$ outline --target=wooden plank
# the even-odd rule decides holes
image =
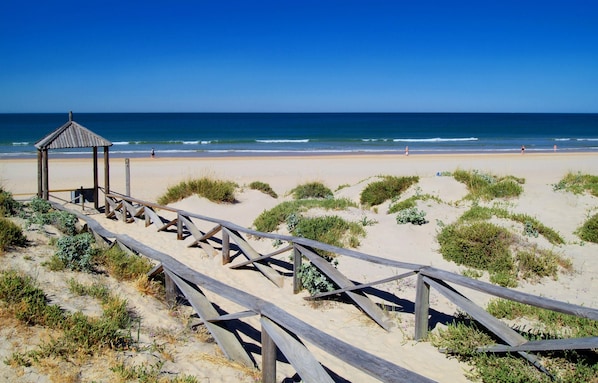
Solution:
[[[117,235],[117,239],[136,251],[164,264],[167,268],[186,280],[198,285],[248,309],[268,317],[279,325],[284,324],[285,329],[297,335],[306,341],[352,366],[383,382],[395,383],[430,383],[434,381],[363,350],[330,335],[286,312],[277,306],[260,298],[245,292],[191,269],[182,263],[166,254],[153,249],[125,235]]]
[[[375,281],[361,284],[356,284],[352,286],[347,287],[317,294],[307,297],[303,298],[307,300],[312,300],[323,297],[327,296],[334,295],[345,292],[359,290],[377,285],[385,283],[415,275],[418,272],[414,271],[410,271],[405,273]]]
[[[262,363],[261,367],[262,373],[262,383],[276,383],[276,373],[277,349],[275,342],[263,326],[262,325],[261,334],[261,345]]]
[[[458,293],[444,282],[440,281],[424,276],[423,280],[470,315],[479,322],[491,332],[511,346],[518,346],[527,342],[525,338],[501,321],[491,315],[483,309],[475,304],[467,298]],[[519,354],[543,372],[550,374],[540,362],[538,358],[533,355],[520,351]]]
[[[162,218],[153,210],[150,207],[149,209],[146,205],[145,212],[146,216],[149,216],[150,218],[151,223],[156,227],[158,231],[160,231],[164,230],[163,226],[164,222]]]
[[[298,271],[301,270],[302,264],[302,256],[298,248],[293,244],[293,293],[296,294],[300,293],[303,288],[302,280],[300,276]]]
[[[217,233],[222,230],[222,225],[218,225],[212,229],[204,234],[199,238],[197,239],[191,244],[187,247],[192,247],[198,244],[202,245],[201,244],[200,242],[204,242],[211,238]]]
[[[255,312],[250,310],[240,312],[222,315],[219,316],[208,320],[207,321],[211,323],[215,323],[221,321],[233,320],[240,319],[257,315],[259,314]],[[199,322],[195,323],[195,325],[201,324],[205,322],[201,319]]]
[[[158,263],[154,268],[147,273],[148,278],[152,278],[159,274],[159,273],[163,272],[163,267],[162,263]]]
[[[262,331],[265,330],[268,335],[274,342],[284,355],[304,382],[325,383],[334,383],[334,381],[312,354],[305,346],[272,321],[265,317],[261,318]]]
[[[253,316],[258,315],[255,311],[249,310],[245,310],[247,311],[243,311],[236,313],[232,313],[218,316],[218,317],[210,319],[208,321],[213,323],[215,322],[240,319]]]
[[[302,255],[306,256],[310,261],[314,265],[331,279],[335,283],[342,288],[353,287],[356,285],[346,277],[330,263],[317,254],[299,245],[296,245]],[[383,328],[388,331],[390,330],[390,323],[387,322],[384,314],[380,308],[364,294],[360,292],[346,291],[347,296],[350,298],[377,323]]]
[[[241,250],[244,255],[249,259],[259,258],[260,254],[256,251],[245,241],[241,238],[235,233],[231,231],[227,228],[224,229],[237,245]],[[275,270],[268,265],[256,262],[254,265],[260,272],[276,285],[279,287],[283,287],[283,277]]]
[[[123,210],[126,216],[127,211],[131,217],[126,219],[127,222],[134,222],[136,215],[138,212],[137,208],[135,208],[132,204],[125,200],[123,200],[124,208]]]
[[[505,352],[528,351],[532,351],[536,352],[541,351],[553,351],[576,350],[583,350],[598,349],[598,337],[587,337],[583,338],[555,339],[536,341],[529,341],[521,345],[516,346],[500,345],[495,345],[476,348],[478,352]]]
[[[251,358],[245,350],[236,335],[230,330],[223,326],[217,325],[210,322],[211,319],[219,317],[219,314],[206,297],[199,291],[192,287],[173,272],[165,268],[165,272],[175,283],[188,300],[194,309],[203,320],[206,327],[210,332],[222,350],[226,357],[252,368],[254,364]]]
[[[415,317],[415,323],[414,338],[418,341],[427,338],[429,323],[429,307],[430,285],[424,280],[424,276],[422,274],[418,274],[416,289],[416,295],[414,311]]]
[[[178,219],[189,231],[195,239],[195,242],[188,247],[195,246],[193,245],[197,244],[206,252],[208,256],[214,256],[218,253],[213,247],[203,240],[200,239],[204,237],[204,233],[196,227],[192,221],[189,218],[179,214]]]
[[[235,269],[238,268],[257,262],[268,259],[275,256],[288,251],[292,250],[294,247],[291,245],[287,246],[287,247],[280,249],[268,254],[259,256],[260,257],[250,259],[246,261],[233,265],[230,266],[231,269]]]
[[[421,270],[421,273],[427,276],[453,283],[502,298],[542,308],[567,314],[591,319],[598,320],[598,309],[576,305],[547,298],[537,296],[513,290],[481,281],[465,277],[461,275],[430,267]]]

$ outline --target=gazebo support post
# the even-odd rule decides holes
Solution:
[[[38,187],[37,192],[37,196],[38,198],[42,198],[43,187],[42,185],[43,181],[43,176],[42,155],[42,151],[38,149],[37,153],[38,167],[37,172],[38,176],[37,183]]]
[[[109,165],[109,148],[108,146],[104,146],[104,177],[105,199],[105,209],[109,208],[108,207],[108,204],[106,200],[106,196],[110,193],[110,186]]]
[[[43,169],[42,173],[43,183],[43,195],[42,199],[49,200],[49,177],[48,156],[48,152],[47,148],[42,150]]]
[[[94,176],[93,183],[93,190],[94,208],[97,210],[99,206],[98,197],[99,197],[98,188],[98,152],[97,147],[93,146],[93,178]]]

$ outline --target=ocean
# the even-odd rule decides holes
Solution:
[[[557,151],[598,152],[598,114],[454,113],[75,113],[72,119],[113,143],[109,154],[118,157],[132,157],[149,156],[153,148],[157,156],[211,156],[297,154],[387,153],[404,153],[407,146],[410,154],[425,153],[458,153],[519,152],[523,144],[528,152],[553,151],[556,145]],[[26,158],[36,156],[35,143],[68,121],[68,113],[52,114],[0,114],[0,158]],[[89,156],[91,151],[86,148],[51,152],[52,157]]]

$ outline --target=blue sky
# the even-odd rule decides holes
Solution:
[[[4,0],[0,6],[0,112],[221,112],[598,112],[598,1],[541,1],[335,1],[226,1],[179,0],[171,1],[40,1]]]

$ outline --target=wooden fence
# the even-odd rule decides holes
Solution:
[[[302,288],[297,271],[305,258],[338,286],[336,290],[306,298],[317,299],[333,295],[344,294],[383,329],[389,329],[386,313],[363,292],[368,288],[408,277],[416,277],[415,320],[414,339],[423,340],[429,331],[430,291],[433,288],[501,339],[506,344],[480,348],[478,352],[516,352],[541,370],[549,374],[531,352],[538,351],[598,348],[598,337],[529,341],[457,290],[456,285],[506,299],[571,315],[598,320],[597,309],[562,302],[501,287],[428,266],[391,260],[302,238],[255,231],[230,222],[163,206],[113,193],[106,195],[106,216],[128,222],[142,221],[159,231],[176,232],[178,240],[193,236],[192,246],[198,246],[210,256],[221,255],[224,266],[231,263],[231,251],[242,254],[248,260],[229,266],[233,269],[251,265],[278,287],[286,280],[269,262],[272,257],[287,252],[293,253],[292,275],[293,291],[298,293]],[[160,262],[166,275],[190,301],[227,356],[237,360],[243,360],[237,347],[229,351],[224,350],[231,341],[222,339],[231,335],[217,334],[221,327],[206,324],[229,319],[238,319],[251,313],[261,315],[262,335],[262,369],[265,382],[273,382],[272,367],[276,362],[269,353],[278,347],[305,381],[331,381],[319,377],[311,379],[303,374],[326,371],[313,367],[318,363],[295,338],[303,339],[382,381],[430,381],[425,378],[368,354],[327,335],[283,311],[272,304],[242,292],[189,269],[168,256],[150,249],[126,236],[116,236],[116,241],[137,252]],[[392,277],[360,284],[356,284],[317,254],[319,250],[404,271]],[[199,286],[248,308],[249,312],[219,316],[208,308],[212,305],[193,285]],[[259,253],[249,243],[245,236],[271,239],[287,245],[266,254]],[[167,218],[160,216],[159,211],[171,216]],[[103,239],[110,236],[99,234]]]

